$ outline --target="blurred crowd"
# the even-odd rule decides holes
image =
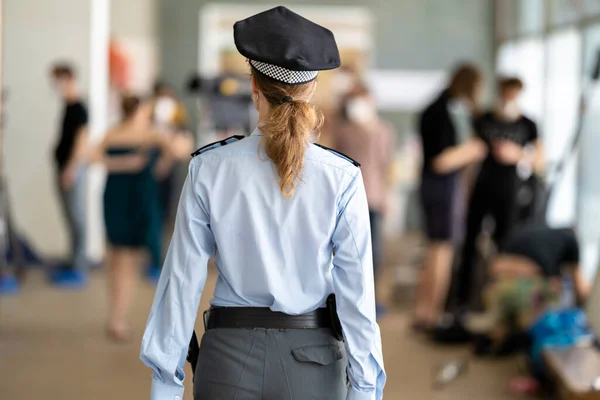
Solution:
[[[573,227],[548,227],[545,220],[547,189],[544,183],[545,166],[543,145],[535,122],[523,114],[519,100],[525,86],[517,76],[498,76],[495,89],[496,99],[486,108],[483,95],[490,86],[477,66],[464,63],[451,72],[447,86],[421,111],[416,125],[421,139],[422,163],[418,195],[423,217],[423,228],[427,247],[420,270],[413,315],[413,329],[439,343],[448,344],[475,342],[475,353],[482,355],[510,354],[532,348],[526,340],[521,340],[544,313],[557,308],[584,304],[589,291],[579,269],[579,246]],[[381,264],[383,240],[381,222],[387,211],[390,194],[395,135],[392,125],[379,117],[373,96],[359,75],[346,68],[337,81],[341,92],[339,103],[328,116],[324,132],[335,149],[358,161],[361,165],[368,197],[376,278]],[[515,377],[510,389],[520,394],[540,389],[540,377]],[[385,306],[377,304],[378,315],[385,313]]]
[[[171,87],[164,83],[157,83],[151,96],[145,98],[128,93],[121,93],[120,121],[108,130],[100,143],[91,142],[87,131],[88,112],[78,88],[76,72],[71,65],[59,64],[52,67],[51,80],[63,98],[63,113],[55,156],[57,186],[71,241],[71,256],[64,264],[53,269],[49,280],[58,287],[81,287],[85,284],[90,263],[86,258],[86,169],[93,164],[103,164],[107,172],[103,203],[105,230],[109,247],[106,260],[110,297],[110,311],[107,328],[109,336],[117,340],[129,339],[128,313],[133,299],[135,286],[143,266],[147,278],[154,282],[158,279],[163,260],[165,229],[170,225],[172,205],[176,193],[175,164],[188,161],[193,145],[192,135],[186,131],[187,113]]]
[[[523,350],[509,340],[528,330],[539,315],[564,300],[564,282],[567,277],[573,284],[573,302],[583,303],[589,290],[580,275],[578,246],[573,227],[551,228],[544,224],[543,178],[545,171],[543,146],[536,124],[524,114],[518,103],[525,84],[517,77],[498,77],[495,89],[496,99],[487,107],[483,105],[484,92],[491,87],[477,66],[464,63],[451,73],[446,87],[421,111],[416,126],[421,140],[422,164],[418,194],[427,246],[420,270],[413,315],[413,330],[441,343],[461,343],[475,340],[480,354]],[[142,272],[152,283],[158,279],[173,219],[173,205],[180,190],[175,167],[188,161],[194,145],[193,135],[188,130],[188,113],[170,85],[158,81],[151,96],[143,97],[122,91],[119,121],[107,131],[100,143],[91,141],[87,132],[88,112],[78,87],[76,70],[69,64],[56,64],[51,71],[51,81],[62,98],[62,118],[54,156],[57,188],[72,247],[69,259],[51,271],[50,282],[59,287],[84,287],[91,264],[86,255],[86,172],[91,165],[102,164],[107,172],[103,201],[105,231],[109,247],[106,259],[110,308],[106,331],[113,340],[121,341],[130,339],[129,314],[136,286]],[[360,163],[369,206],[375,278],[381,278],[384,246],[383,224],[394,198],[392,173],[398,139],[393,124],[381,117],[376,100],[363,77],[351,68],[341,68],[333,81],[335,95],[333,104],[325,113],[325,124],[317,140]],[[386,304],[378,295],[377,313],[380,317],[386,313]],[[540,382],[532,380],[517,386],[517,390],[529,390]],[[237,82],[229,77],[218,85],[222,93],[225,81],[231,86]]]

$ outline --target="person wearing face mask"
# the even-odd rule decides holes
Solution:
[[[169,85],[163,82],[157,82],[154,87],[154,104],[153,117],[156,127],[161,131],[172,132],[184,129],[187,122],[187,113],[182,103],[177,99],[173,90]]]
[[[71,256],[67,264],[55,269],[51,272],[50,279],[53,284],[61,287],[78,288],[85,284],[85,275],[88,264],[86,249],[85,176],[87,146],[87,134],[88,114],[87,109],[79,93],[75,71],[69,64],[57,64],[52,68],[51,75],[52,82],[64,101],[64,108],[60,130],[60,136],[54,153],[56,165],[58,189],[69,232],[71,248]]]
[[[135,96],[123,96],[122,109],[123,120],[109,131],[95,150],[95,161],[105,165],[108,173],[104,195],[104,215],[107,238],[109,248],[107,261],[110,305],[107,332],[110,338],[119,341],[129,340],[131,336],[128,320],[131,304],[134,298],[134,290],[138,279],[137,275],[143,256],[143,250],[148,248],[151,259],[159,259],[161,252],[162,217],[159,199],[160,179],[169,170],[170,161],[176,157],[172,142],[152,128],[152,103]]]
[[[461,238],[464,219],[466,185],[464,172],[467,167],[482,160],[486,154],[486,148],[481,139],[471,137],[470,116],[476,111],[483,85],[483,78],[479,70],[473,65],[466,64],[460,66],[451,77],[449,86],[420,115],[419,128],[422,141],[423,160],[420,196],[423,209],[425,231],[428,241],[428,245],[418,286],[413,328],[419,331],[423,330],[427,331],[435,325],[443,312],[449,286],[455,247]]]
[[[523,89],[523,84],[519,78],[509,77],[500,80],[498,85],[499,99],[495,107],[478,118],[474,123],[477,135],[486,143],[489,153],[482,165],[470,200],[467,221],[467,232],[462,253],[457,285],[457,307],[466,309],[473,293],[473,271],[475,267],[477,237],[481,233],[482,222],[487,215],[491,215],[495,223],[493,238],[496,245],[503,242],[518,221],[519,206],[517,200],[517,191],[524,177],[523,171],[528,170],[528,174],[543,169],[543,157],[541,144],[539,140],[536,124],[522,114],[518,103],[518,99]]]
[[[374,100],[364,85],[358,84],[342,99],[341,114],[332,130],[335,149],[358,161],[361,165],[368,200],[373,254],[373,262],[375,277],[380,266],[382,250],[382,219],[387,210],[388,187],[389,173],[393,158],[395,133],[391,125],[379,118]],[[384,307],[378,303],[377,308],[379,315],[384,311]]]
[[[358,77],[356,72],[351,68],[346,66],[339,68],[341,69],[334,74],[332,81],[331,86],[336,102],[337,103],[341,103],[344,97],[348,95],[357,84],[358,82]]]

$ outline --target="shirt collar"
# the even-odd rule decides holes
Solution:
[[[258,127],[249,135],[252,136],[262,136],[262,134],[259,128]]]

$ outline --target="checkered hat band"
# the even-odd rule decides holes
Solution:
[[[275,65],[252,60],[250,60],[250,64],[257,70],[263,74],[275,80],[289,84],[298,84],[310,82],[316,78],[318,74],[318,71],[294,71],[281,67]]]

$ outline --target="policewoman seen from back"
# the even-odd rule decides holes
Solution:
[[[183,398],[184,363],[207,274],[207,262],[213,255],[219,273],[195,370],[194,399],[223,399],[381,399],[385,381],[379,328],[375,321],[375,305],[368,205],[359,165],[347,157],[307,142],[321,124],[321,116],[309,102],[315,90],[317,71],[336,68],[341,64],[333,33],[280,6],[234,24],[235,45],[251,66],[254,105],[259,113],[259,127],[248,138],[233,138],[198,150],[191,162],[178,209],[176,225],[142,343],[141,359],[154,370],[151,399],[176,400]],[[336,308],[343,330],[343,342],[336,336],[331,310]],[[336,295],[337,307],[326,308],[330,294]]]

